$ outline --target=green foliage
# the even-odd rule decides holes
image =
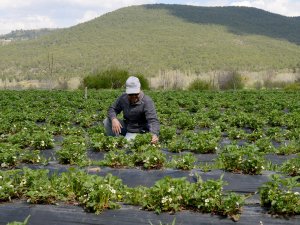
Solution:
[[[289,91],[299,91],[300,89],[300,83],[298,82],[299,83],[294,83],[288,84],[284,86],[284,90]]]
[[[222,192],[222,190],[224,183],[222,179],[216,180],[208,180],[203,182],[199,176],[197,183],[190,183],[185,180],[185,178],[174,178],[166,177],[154,183],[156,184],[147,191],[146,191],[143,203],[144,209],[154,210],[158,213],[164,211],[175,212],[185,208],[191,208],[203,212],[215,212],[215,213],[232,217],[234,220],[238,220],[238,214],[240,213],[241,207],[244,203],[244,200],[242,196],[235,194],[230,194],[225,197]]]
[[[123,136],[117,137],[108,136],[103,133],[96,133],[91,135],[91,144],[92,148],[96,151],[106,151],[117,150],[118,148],[122,148],[126,146],[127,141]]]
[[[288,18],[253,8],[239,7],[202,7],[178,5],[148,5],[144,6],[135,6],[123,8],[95,19],[70,28],[57,30],[33,40],[25,41],[17,41],[5,46],[0,46],[0,69],[3,74],[1,78],[33,79],[62,78],[77,76],[82,78],[93,71],[106,70],[116,67],[128,70],[130,74],[141,73],[148,77],[161,71],[173,71],[177,70],[185,72],[189,71],[197,73],[209,71],[225,71],[229,68],[233,68],[239,71],[256,71],[272,69],[277,70],[288,68],[298,68],[300,55],[299,38],[299,20],[295,18]]]
[[[267,207],[272,214],[287,215],[291,215],[300,214],[300,206],[299,202],[300,200],[300,196],[299,192],[293,192],[293,188],[300,186],[297,180],[300,177],[288,178],[280,178],[280,176],[275,174],[276,175],[272,175],[272,180],[264,184],[260,189],[260,194],[261,204],[263,207]]]
[[[133,165],[131,157],[128,154],[127,155],[125,150],[112,150],[105,154],[104,159],[104,160],[100,163],[106,166],[115,167],[113,168],[128,167],[132,167]]]
[[[264,161],[263,155],[255,145],[238,146],[236,145],[227,145],[218,156],[218,161],[224,166],[222,166],[225,170],[233,172],[241,172],[247,174],[260,174],[263,169]]]
[[[229,72],[219,79],[218,84],[219,82],[219,87],[221,90],[225,90],[234,89],[234,90],[239,89],[243,89],[244,85],[243,80],[241,74],[240,74],[236,71],[232,71],[230,72]]]
[[[138,148],[138,150],[133,152],[132,159],[133,162],[135,166],[142,166],[142,168],[147,169],[160,169],[164,166],[166,159],[166,157],[164,153],[162,153],[160,149],[156,146],[148,144],[149,145],[144,145]]]
[[[98,72],[92,75],[88,76],[83,79],[83,86],[85,87],[97,89],[118,89],[125,88],[125,83],[127,79],[130,75],[128,71],[124,70],[116,69],[109,69],[111,70],[107,70],[100,72]],[[139,79],[141,84],[141,88],[144,89],[149,89],[149,83],[147,79],[141,74],[136,75]]]
[[[59,151],[55,152],[58,157],[59,162],[63,164],[80,165],[85,165],[89,162],[88,161],[86,153],[86,145],[85,140],[81,137],[75,136],[71,136],[66,138],[63,142],[62,147]]]
[[[27,216],[23,222],[19,222],[15,221],[14,222],[10,222],[6,225],[27,225],[28,221],[30,217],[30,214],[28,217]]]
[[[128,71],[124,70],[115,69],[111,69],[102,72],[98,72],[92,75],[88,76],[83,79],[83,83],[84,87],[99,89],[117,89],[124,88],[125,83],[129,75]]]
[[[194,168],[194,163],[195,165],[196,160],[195,156],[191,153],[186,153],[188,154],[182,154],[173,157],[171,163],[170,161],[171,167],[178,169],[186,170],[190,170]]]
[[[298,154],[298,156],[296,158],[290,159],[284,162],[281,167],[281,171],[291,176],[300,176],[300,154]]]
[[[190,83],[190,84],[188,88],[188,90],[194,91],[201,90],[209,90],[213,89],[213,87],[210,82],[199,79],[197,79]]]

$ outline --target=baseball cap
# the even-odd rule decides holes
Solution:
[[[139,79],[137,77],[131,76],[127,79],[126,84],[126,93],[129,94],[135,94],[140,93],[140,89],[141,85]]]

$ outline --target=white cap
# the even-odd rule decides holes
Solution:
[[[137,77],[131,76],[127,79],[126,84],[126,93],[129,94],[136,94],[140,93],[140,89],[141,85],[139,79]]]

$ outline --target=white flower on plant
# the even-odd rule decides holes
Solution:
[[[168,198],[167,197],[163,197],[161,201],[162,204],[166,203],[168,200]]]
[[[0,186],[0,191],[2,188],[2,186]]]
[[[41,142],[41,146],[44,147],[45,145],[45,141],[42,140]]]
[[[264,166],[261,166],[261,169],[264,170],[265,169]]]
[[[1,179],[4,177],[0,176],[0,180]]]
[[[299,195],[299,192],[295,192],[294,195]]]
[[[174,187],[173,186],[169,188],[168,191],[169,192],[170,192],[174,191]]]
[[[209,199],[205,199],[205,203],[208,203],[209,201]]]

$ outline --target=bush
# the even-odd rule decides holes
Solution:
[[[241,74],[235,71],[231,71],[219,78],[218,83],[219,83],[219,87],[221,90],[238,89],[243,89],[244,85]]]
[[[213,89],[213,87],[210,82],[205,81],[200,79],[198,79],[194,80],[188,87],[188,90],[209,90]]]
[[[95,73],[84,78],[83,82],[83,86],[85,87],[97,89],[120,89],[125,87],[125,83],[127,79],[130,75],[128,71],[124,70],[116,69],[111,69],[104,71]],[[140,80],[142,89],[149,89],[149,83],[147,79],[141,74],[136,75]]]
[[[287,84],[284,88],[284,90],[288,91],[299,90],[300,90],[300,83],[294,83],[290,84]]]

